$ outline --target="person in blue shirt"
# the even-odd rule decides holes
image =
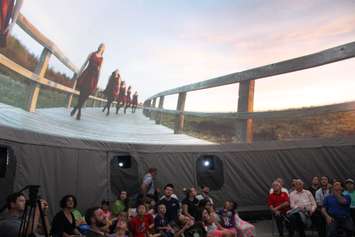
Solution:
[[[340,181],[336,181],[333,185],[333,193],[325,197],[321,211],[324,216],[325,217],[328,229],[328,237],[336,237],[340,231],[344,233],[346,237],[352,237],[353,225],[351,217],[350,208],[351,199],[349,195],[342,195],[342,185]]]

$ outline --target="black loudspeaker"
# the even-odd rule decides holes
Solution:
[[[4,178],[6,176],[6,172],[8,164],[8,149],[5,147],[0,147],[0,178]]]
[[[138,177],[138,164],[135,158],[128,153],[122,152],[111,152],[107,155],[110,157],[110,180],[111,190],[113,195],[117,196],[120,191],[127,191],[130,196],[131,196],[139,192],[140,188],[140,181]]]
[[[111,162],[111,169],[127,169],[131,168],[131,156],[128,154],[119,154],[121,155],[116,155],[112,157]]]
[[[204,154],[206,155],[200,155],[197,160],[196,162],[196,166],[197,182],[199,186],[203,186],[204,185],[208,186],[211,190],[220,190],[224,183],[223,163],[222,161],[218,156],[209,154]]]

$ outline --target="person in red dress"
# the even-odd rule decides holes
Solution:
[[[76,119],[79,120],[81,119],[81,109],[85,102],[92,93],[96,90],[102,64],[103,60],[103,54],[105,50],[105,44],[101,44],[96,51],[90,54],[81,69],[79,74],[77,78],[77,83],[76,87],[80,92],[77,105],[73,109],[71,112],[71,116],[74,116],[77,111]]]
[[[6,47],[7,43],[7,37],[16,21],[19,14],[19,11],[22,5],[23,1],[24,0],[1,0],[0,3],[1,7],[0,12],[0,47]]]
[[[132,113],[135,113],[136,109],[138,105],[138,93],[136,90],[132,98]]]
[[[126,94],[126,88],[125,81],[122,81],[120,87],[119,93],[117,98],[116,109],[116,114],[118,114],[118,112],[120,108],[120,107],[125,106]]]
[[[108,82],[105,90],[104,91],[105,96],[106,94],[107,99],[107,103],[103,109],[102,111],[104,112],[107,108],[107,110],[106,116],[108,116],[110,112],[110,108],[113,101],[114,101],[118,94],[121,81],[121,78],[118,70],[115,70],[111,75]]]
[[[126,114],[126,112],[127,108],[131,106],[131,92],[132,94],[131,90],[131,86],[129,86],[127,90],[127,94],[125,99],[125,103],[124,114]]]
[[[132,234],[132,237],[144,237],[149,236],[149,232],[154,229],[154,220],[152,215],[146,213],[146,208],[144,204],[140,204],[137,208],[137,216],[132,219],[129,223],[129,228]]]

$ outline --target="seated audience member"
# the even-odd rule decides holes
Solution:
[[[315,194],[317,190],[321,187],[320,180],[319,176],[314,176],[312,179],[311,185],[308,190],[312,193],[313,197],[315,197]]]
[[[212,205],[214,204],[213,199],[209,196],[209,192],[210,190],[208,186],[206,185],[202,185],[201,188],[201,192],[202,190],[201,194],[197,195],[196,198],[200,201],[204,199],[207,199]]]
[[[289,190],[289,194],[293,191],[295,190],[295,186],[297,181],[298,180],[294,178],[293,180],[292,178],[291,185],[291,186]]]
[[[146,208],[144,204],[139,204],[137,207],[137,216],[133,217],[131,221],[130,220],[129,225],[130,232],[131,232],[133,237],[145,237],[149,235],[150,231],[152,231],[154,227],[154,221],[152,215],[148,214],[146,214]]]
[[[252,237],[256,236],[255,233],[255,226],[248,222],[241,219],[237,211],[235,211],[235,219],[237,233],[237,237]],[[237,209],[237,204],[236,202],[232,202],[233,208],[235,210]]]
[[[73,215],[77,226],[81,225],[81,224],[85,223],[85,220],[81,213],[78,209],[74,208],[72,212]]]
[[[213,217],[213,216],[210,215],[207,209],[203,209],[202,212],[202,220],[206,230],[207,230],[207,236],[212,237],[232,237],[236,235],[233,232],[220,227],[220,225],[218,225]],[[209,205],[213,205],[208,201]]]
[[[354,180],[352,179],[347,179],[345,182],[345,188],[344,195],[349,195],[351,198],[351,203],[350,207],[352,219],[354,224],[355,224],[355,195],[354,184]]]
[[[166,218],[168,221],[169,222],[176,219],[178,215],[180,207],[179,201],[175,198],[173,197],[174,193],[174,186],[171,184],[167,184],[164,188],[164,196],[160,199],[159,204],[164,204],[166,208]]]
[[[76,209],[77,203],[77,201],[74,195],[67,195],[62,198],[60,202],[60,206],[62,210],[57,213],[53,219],[52,224],[51,232],[53,237],[69,237],[72,235],[79,235],[80,233],[78,229],[76,227],[76,223],[75,218],[72,212],[75,207]]]
[[[6,200],[6,205],[7,209],[5,213],[0,216],[0,231],[1,237],[17,237],[19,233],[21,224],[21,218],[25,209],[26,199],[23,193],[13,193],[8,196]],[[33,222],[33,233],[38,234],[45,234],[43,226],[40,226],[39,223],[40,214],[38,208],[36,208],[35,213],[34,220],[31,220],[29,226],[32,226]],[[47,201],[41,200],[42,210],[44,211],[45,219],[45,223],[47,231],[49,230],[47,215],[48,206]],[[30,228],[27,233],[31,235],[32,231]]]
[[[235,211],[233,202],[229,201],[225,201],[223,209],[220,210],[216,213],[218,214],[220,219],[220,223],[222,227],[231,231],[232,231],[235,235],[237,231],[236,230],[235,215]]]
[[[182,200],[182,214],[188,217],[193,220],[197,219],[199,214],[198,207],[199,202],[197,198],[196,197],[197,193],[195,188],[191,188],[186,191],[186,195],[185,199]]]
[[[105,231],[102,229],[106,224],[106,223],[103,210],[101,208],[97,207],[92,207],[94,208],[90,208],[86,211],[85,218],[85,219],[87,223],[90,227],[87,233],[86,232],[86,237],[101,237],[106,236],[106,235]]]
[[[101,203],[101,208],[103,212],[103,215],[106,220],[107,221],[111,220],[112,216],[112,214],[110,210],[109,209],[109,201],[103,200]]]
[[[126,212],[120,212],[117,217],[113,218],[112,221],[112,225],[110,227],[110,231],[109,231],[112,235],[112,233],[116,233],[117,230],[116,229],[119,221],[120,222],[125,222],[127,225],[128,221],[128,213]]]
[[[325,216],[327,225],[328,235],[329,237],[338,236],[340,231],[344,232],[346,237],[351,237],[353,229],[353,225],[350,213],[350,209],[351,199],[349,195],[342,195],[342,185],[340,181],[334,181],[333,184],[333,193],[329,195],[324,199],[322,209],[322,214]]]
[[[128,196],[127,191],[121,191],[117,199],[114,203],[112,209],[112,213],[115,217],[121,212],[128,212],[129,206],[129,200]]]
[[[287,211],[289,210],[289,198],[288,194],[282,191],[281,185],[278,181],[274,181],[272,185],[273,193],[270,193],[268,197],[268,205],[276,222],[277,227],[279,234],[279,236],[284,236],[284,223]]]
[[[280,183],[281,187],[281,191],[286,193],[289,194],[289,192],[284,186],[284,182],[282,178],[277,178],[276,181],[278,181]],[[274,191],[272,187],[269,192],[270,193],[272,193]]]
[[[176,222],[172,222],[171,225],[173,230],[174,236],[175,237],[206,237],[207,233],[205,228],[202,222],[196,222],[192,219],[184,215],[180,214],[178,217]]]
[[[321,187],[316,191],[315,196],[317,205],[317,209],[315,212],[313,216],[312,221],[317,228],[320,237],[325,237],[326,235],[326,223],[324,217],[321,213],[321,208],[323,205],[324,198],[330,195],[331,191],[329,187],[329,181],[327,176],[322,176],[321,179]]]
[[[311,226],[311,217],[315,211],[317,206],[313,196],[310,191],[304,189],[304,184],[302,180],[298,179],[295,183],[295,191],[291,192],[289,197],[291,210],[288,213],[288,218],[290,222],[289,235],[291,237],[293,237],[296,229],[299,233],[301,237],[305,237],[305,228]]]
[[[114,228],[115,230],[116,231],[112,234],[107,236],[110,237],[128,237],[127,233],[128,231],[127,222],[123,220],[119,220],[116,224]]]
[[[146,207],[146,214],[149,214],[153,216],[154,219],[155,215],[155,209],[156,203],[154,199],[149,197],[146,197],[143,201],[143,202]]]
[[[172,237],[173,235],[171,227],[169,226],[169,222],[166,216],[167,210],[165,205],[161,203],[161,204],[158,205],[158,213],[155,218],[154,221],[155,231],[156,233],[160,233],[160,236],[165,237]]]

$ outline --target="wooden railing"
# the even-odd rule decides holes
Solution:
[[[29,84],[27,90],[26,109],[31,112],[36,111],[39,94],[42,86],[48,87],[67,94],[68,96],[67,107],[71,107],[73,95],[79,95],[79,91],[75,90],[76,81],[72,88],[52,81],[44,77],[48,67],[50,57],[53,55],[69,69],[73,72],[72,80],[76,79],[76,75],[79,73],[79,69],[64,54],[57,46],[57,45],[45,36],[34,26],[21,14],[19,14],[16,23],[21,28],[36,41],[44,47],[38,62],[33,73],[0,53],[0,64],[22,76],[17,78],[28,80]],[[101,105],[107,100],[94,96],[88,97],[95,102],[99,102],[98,106]]]
[[[184,114],[199,116],[222,117],[236,118],[236,125],[238,134],[242,142],[252,143],[253,139],[253,118],[263,116],[271,116],[270,112],[256,113],[253,111],[254,99],[254,90],[255,80],[292,72],[311,68],[355,57],[355,41],[347,44],[342,45],[312,54],[272,64],[247,70],[187,85],[161,92],[148,98],[144,103],[144,114],[149,117],[155,120],[158,125],[162,120],[163,113],[172,113],[176,115],[175,126],[174,133],[182,133],[184,126]],[[217,87],[232,84],[239,83],[239,94],[237,112],[232,114],[220,113],[207,113],[185,112],[185,104],[187,96],[187,92]],[[164,110],[163,106],[165,96],[178,94],[178,98],[176,110]],[[339,107],[345,109],[351,107],[354,109],[354,103],[344,104]],[[330,106],[322,107],[324,111],[330,108],[335,109],[334,105]],[[294,110],[293,115],[297,113],[303,114],[300,110]],[[280,112],[277,116],[283,116],[288,114]],[[156,107],[157,98],[160,106]]]

